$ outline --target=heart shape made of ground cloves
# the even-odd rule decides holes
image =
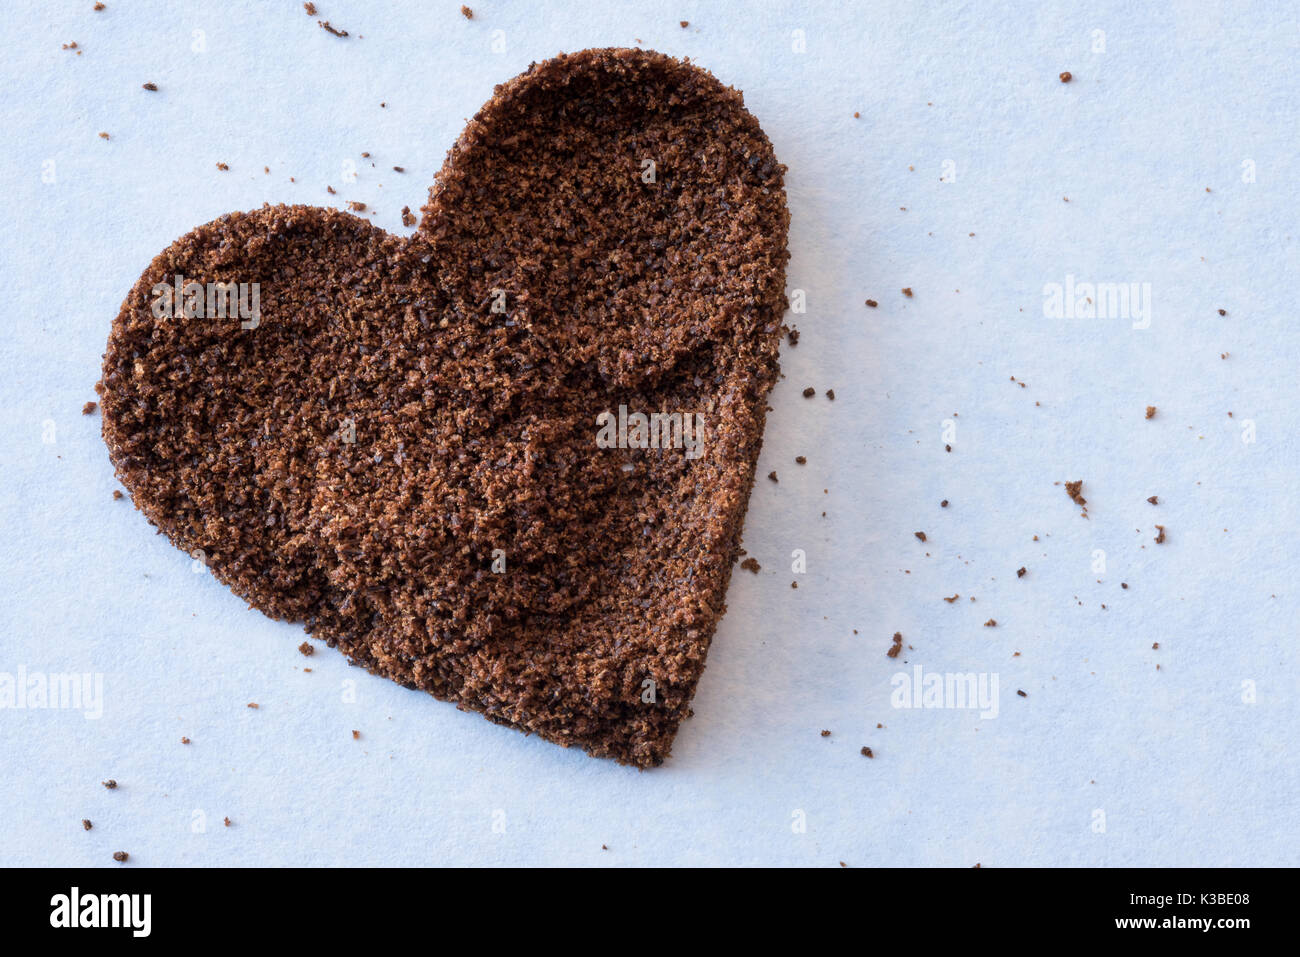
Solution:
[[[359,665],[508,725],[640,767],[661,764],[690,705],[724,601],[762,440],[768,394],[777,379],[788,221],[780,164],[740,94],[691,64],[645,50],[586,50],[545,61],[496,89],[448,154],[413,237],[395,237],[350,214],[322,208],[277,206],[222,217],[184,236],[155,258],[128,296],[110,332],[101,385],[105,439],[118,475],[147,519],[254,607],[275,618],[298,621]],[[637,413],[680,414],[688,427],[648,449]],[[255,318],[223,309],[222,283],[258,293]],[[628,409],[627,448],[597,438],[615,433],[619,406]]]

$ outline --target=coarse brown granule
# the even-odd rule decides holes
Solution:
[[[1158,650],[1159,648],[1159,642],[1154,642],[1152,646],[1153,651],[1154,650]]]
[[[816,392],[815,388],[811,387],[806,387],[802,393],[803,397],[808,398],[815,396]]]
[[[401,213],[401,219],[403,226],[410,227],[416,225],[418,219],[412,214],[409,206],[404,206]]]
[[[360,731],[354,729],[351,733],[353,740],[359,740],[361,736]]]
[[[922,531],[914,532],[914,536],[921,542],[926,542],[927,538],[926,534]]]
[[[337,194],[335,189],[330,185],[326,186],[327,193],[333,195]]]
[[[947,453],[951,453],[952,449],[952,447],[949,443],[945,445],[945,450]]]
[[[984,623],[984,627],[996,627],[997,623],[995,619],[991,618]]]
[[[364,158],[368,158],[371,156],[370,152],[366,151],[362,151],[360,155]]]
[[[110,135],[107,131],[98,133],[99,138],[106,140],[110,140]]]
[[[757,560],[752,557],[748,557],[740,563],[740,567],[745,570],[749,571],[754,574],[758,574],[761,568],[761,567]]]
[[[98,0],[93,6],[93,10],[98,12],[106,9],[106,5]]]
[[[125,863],[129,858],[129,853],[124,851],[115,851],[112,856],[113,860],[120,863]]]
[[[119,490],[114,489],[112,493],[113,500],[119,500],[123,498],[123,493]]]
[[[1068,71],[1060,72],[1059,76],[1060,82],[1065,83],[1069,83],[1072,79],[1072,74]]]
[[[913,290],[909,287],[904,287],[901,291],[904,296],[908,298],[913,298]]]
[[[791,588],[797,590],[798,586],[797,582],[793,581],[791,583]]]
[[[949,501],[945,499],[940,502],[940,507],[945,508],[949,507]]]
[[[232,826],[231,819],[227,816],[223,818],[223,826],[228,828]]]
[[[181,743],[184,745],[189,745],[192,741],[187,737],[181,737]]]
[[[1165,527],[1162,525],[1154,525],[1158,532],[1158,533],[1154,540],[1158,544],[1163,544],[1165,541]]]
[[[404,173],[405,171],[404,167],[398,166],[393,166],[392,169],[399,173]]]
[[[88,819],[83,819],[82,822],[83,830],[87,831],[91,830],[93,826],[92,822]]]
[[[683,20],[678,23],[682,29],[686,29],[689,25],[689,21]]]
[[[1086,505],[1086,499],[1082,496],[1081,491],[1083,480],[1069,481],[1064,483],[1065,489],[1072,501],[1081,506]]]
[[[827,737],[831,736],[832,732],[826,729],[822,729],[820,733],[820,737]]]
[[[1145,411],[1145,419],[1152,419],[1155,415],[1157,410],[1155,406],[1147,405]]]
[[[472,9],[467,6],[462,5],[460,9],[463,16],[467,19],[473,19],[473,13]]]
[[[317,9],[314,3],[310,2],[303,2],[303,8],[308,16],[315,16],[317,12]]]
[[[246,706],[247,708],[256,710],[260,707],[258,703],[254,702],[249,702]]]
[[[1224,309],[1220,308],[1217,313],[1221,316],[1226,316],[1228,312]]]
[[[827,399],[831,401],[835,401],[835,394],[833,389],[828,389],[825,394]]]
[[[795,459],[796,463],[802,465],[806,464],[806,460],[807,461],[805,456],[796,456]]]
[[[117,788],[118,786],[117,782],[113,779],[109,779],[100,783],[107,789],[112,790]]]
[[[88,415],[93,414],[97,407],[97,403],[93,401],[88,401],[83,405],[82,412],[83,415]]]
[[[863,746],[860,750],[860,754],[868,758],[874,758],[874,754],[871,748],[867,746]]]
[[[959,593],[949,597],[945,597],[942,599],[946,602],[951,604],[956,602],[960,597]]]
[[[159,88],[156,84],[157,83],[149,82],[144,83],[142,88],[146,91],[157,92]]]
[[[363,212],[367,209],[367,205],[365,202],[357,201],[348,201],[347,205],[349,209],[355,212]]]
[[[1125,582],[1121,582],[1121,588],[1124,589],[1128,589],[1129,585]]]
[[[1022,566],[1017,571],[1017,577],[1024,577],[1027,573],[1027,569]]]
[[[309,632],[368,669],[525,731],[641,767],[662,763],[695,690],[724,602],[755,471],[782,332],[788,218],[780,164],[740,95],[697,67],[645,50],[588,50],[546,61],[501,86],[467,126],[440,170],[414,237],[395,237],[339,210],[283,206],[227,215],[184,236],[155,259],[122,306],[105,355],[105,437],[118,474],[144,514],[186,552],[203,548],[213,575],[271,617],[304,621]],[[599,449],[590,419],[612,401],[649,409],[702,410],[708,423],[708,454],[691,462],[681,450]],[[150,311],[152,285],[179,273],[195,281],[259,281],[262,317],[256,330],[229,321],[159,322]],[[641,156],[656,157],[657,181],[642,182]],[[509,551],[508,572],[492,574],[493,549]],[[491,313],[494,288],[507,292],[507,316]],[[641,701],[646,679],[657,687],[653,703]]]
[[[63,44],[62,43],[61,48],[65,50],[78,50],[78,43],[75,41],[72,42]]]
[[[878,308],[878,301],[871,299],[867,299],[865,302],[866,306],[873,308]]]
[[[299,645],[298,649],[301,654],[305,656],[310,656],[314,654],[315,650],[314,646],[305,641]]]
[[[1017,690],[1017,694],[1022,697],[1027,697],[1027,693],[1025,691],[1021,690]]]
[[[767,478],[774,483],[779,481],[775,469],[768,474]]]
[[[889,658],[897,658],[901,651],[903,639],[901,633],[896,632],[892,639],[892,644],[886,653]]]
[[[317,21],[319,26],[327,32],[336,37],[345,38],[349,36],[348,31],[334,28],[329,21]]]
[[[229,171],[229,165],[224,162],[217,162],[215,165],[218,170],[223,171]]]
[[[1147,502],[1153,505],[1157,505],[1159,504],[1158,500],[1158,496],[1154,495],[1147,498]]]

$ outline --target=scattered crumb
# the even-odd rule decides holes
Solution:
[[[258,703],[255,702],[251,702],[246,705],[247,708],[257,710],[259,707]]]
[[[1217,311],[1220,316],[1225,316],[1227,315],[1227,311],[1225,309],[1219,308]]]
[[[473,13],[472,9],[467,6],[461,5],[460,11],[466,19],[473,19]]]
[[[996,627],[997,623],[995,619],[991,618],[984,623],[984,627]]]
[[[100,783],[107,789],[112,790],[117,788],[118,786],[117,782],[113,779],[109,779]]]
[[[910,287],[904,287],[901,291],[904,296],[908,298],[913,298],[913,292]]]
[[[866,306],[873,308],[877,308],[878,304],[876,300],[871,299],[867,299],[865,302]]]
[[[689,25],[689,21],[683,20],[678,23],[682,29],[686,29]]]
[[[1081,506],[1086,505],[1086,499],[1082,496],[1081,491],[1083,480],[1077,480],[1064,482],[1067,493],[1074,502]]]
[[[353,740],[359,740],[361,736],[360,731],[355,729],[351,732]]]
[[[891,646],[886,653],[889,658],[896,658],[902,650],[902,633],[896,632],[893,637]]]
[[[1023,578],[1027,573],[1027,569],[1022,566],[1017,571],[1017,577]]]
[[[1069,83],[1072,79],[1072,75],[1068,70],[1059,74],[1059,78],[1060,82],[1065,83]]]
[[[303,5],[304,10],[308,16],[316,16],[317,10],[313,2],[305,2]]]
[[[416,217],[411,213],[409,206],[404,206],[401,215],[401,219],[404,226],[409,227],[414,226],[417,221]]]
[[[115,851],[112,856],[114,860],[120,863],[125,863],[129,858],[129,853],[124,851]]]
[[[90,415],[97,409],[97,403],[93,401],[88,401],[83,405],[82,412],[83,415]]]
[[[756,575],[760,572],[761,567],[757,560],[752,557],[749,557],[741,562],[740,567]]]
[[[833,389],[828,389],[825,394],[828,400],[833,401],[835,400],[835,394]]]
[[[922,542],[926,542],[927,538],[926,534],[922,531],[918,531],[913,533],[917,539]]]
[[[1027,693],[1025,691],[1021,690],[1017,690],[1017,695],[1023,697],[1027,697]]]
[[[773,482],[779,482],[775,469],[768,474],[767,478]]]
[[[83,829],[87,831],[91,830],[93,826],[92,822],[88,819],[83,819],[81,823],[82,823]]]
[[[822,729],[820,733],[820,737],[827,737],[831,736],[832,732],[826,729]]]
[[[1152,646],[1153,651],[1154,650],[1158,650],[1159,648],[1159,642],[1154,642]]]
[[[107,8],[103,2],[96,2],[93,6],[93,10],[98,12],[103,10]]]
[[[367,207],[366,203],[358,201],[348,201],[347,205],[350,210],[357,212],[364,212]]]
[[[860,754],[868,758],[874,758],[873,752],[871,748],[867,746],[863,746],[860,750]]]
[[[228,816],[223,818],[223,825],[228,828],[231,826],[231,820]]]
[[[1158,544],[1163,544],[1165,541],[1165,527],[1162,525],[1154,525],[1158,532],[1158,533],[1154,540]]]
[[[326,187],[328,193],[332,195],[336,195],[336,190],[332,186],[328,185]]]
[[[815,396],[816,392],[815,388],[811,387],[806,387],[802,393],[803,397],[808,398]]]
[[[949,501],[945,499],[945,500],[941,500],[940,507],[945,508],[947,508],[949,504]]]
[[[223,162],[217,162],[215,165],[218,170],[223,171],[229,171],[229,165]]]
[[[107,132],[102,132],[102,131],[98,133],[99,138],[106,140],[110,140],[110,134]]]
[[[1147,405],[1145,411],[1145,418],[1149,420],[1155,416],[1157,410],[1155,406]]]
[[[182,736],[181,739],[181,743],[184,745],[188,745],[192,742],[188,737]]]
[[[114,500],[119,500],[123,498],[123,493],[119,490],[113,490],[112,496]]]
[[[399,173],[404,173],[405,171],[404,167],[398,166],[393,166],[392,169]]]
[[[954,603],[960,598],[960,594],[955,594],[950,597],[944,597],[944,601],[950,604]]]
[[[299,652],[305,656],[311,656],[314,652],[314,646],[305,641],[298,646]]]
[[[347,31],[334,28],[329,21],[317,21],[319,26],[327,32],[334,36],[342,38],[348,37],[349,35]]]
[[[1127,590],[1129,586],[1126,582],[1121,582],[1121,588]]]
[[[147,91],[153,92],[157,92],[159,88],[154,82],[147,82],[143,84],[142,88]]]
[[[796,463],[802,465],[806,464],[806,456],[797,456],[795,459]]]

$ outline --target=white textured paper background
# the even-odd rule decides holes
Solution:
[[[1296,427],[1299,30],[1293,5],[1074,3],[544,3],[475,0],[472,22],[451,2],[319,1],[320,15],[353,36],[336,40],[289,0],[217,3],[9,0],[0,7],[5,127],[0,279],[9,307],[0,335],[0,671],[102,673],[103,718],[65,710],[0,710],[0,864],[110,865],[117,849],[137,864],[1081,864],[1298,864]],[[694,708],[665,767],[642,774],[522,735],[350,667],[334,651],[301,657],[302,631],[252,612],[156,534],[116,489],[96,415],[84,417],[113,315],[149,259],[185,231],[224,212],[274,202],[371,205],[374,222],[399,231],[402,205],[418,209],[451,141],[496,84],[557,51],[637,43],[694,60],[742,90],[789,169],[791,288],[807,292],[798,348],[785,348],[759,474],[744,538],[762,573],[737,572]],[[1000,714],[891,708],[891,676],[913,669],[997,674]],[[1043,287],[1077,281],[1151,283],[1151,322],[1044,317]],[[1055,482],[1084,478],[1088,520]],[[908,646],[897,661],[884,655],[896,630]],[[790,572],[792,550],[807,552],[807,573]]]

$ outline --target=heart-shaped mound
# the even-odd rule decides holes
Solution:
[[[761,444],[767,395],[776,380],[788,221],[779,163],[740,95],[697,67],[644,50],[593,50],[548,60],[502,86],[467,126],[439,173],[417,234],[402,240],[348,214],[296,205],[227,215],[184,236],[156,258],[133,288],[113,326],[103,368],[104,435],[119,477],[150,521],[263,613],[299,622],[374,672],[555,741],[643,767],[661,763],[688,708],[723,604]]]

